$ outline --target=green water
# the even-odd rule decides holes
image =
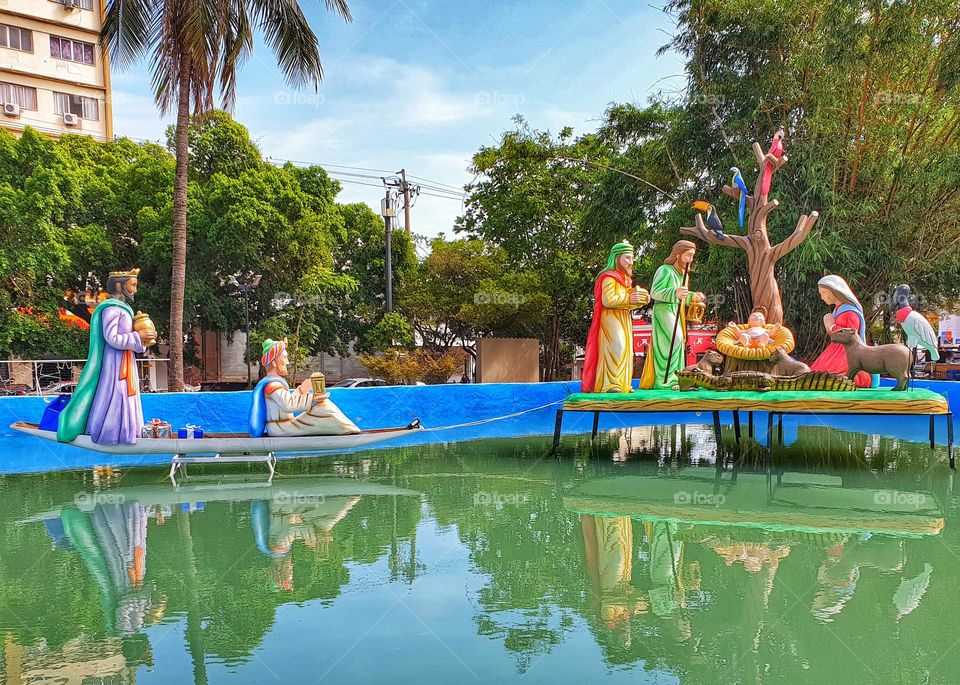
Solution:
[[[383,451],[350,458],[283,462],[271,487],[257,468],[193,470],[177,490],[155,469],[110,474],[74,473],[0,478],[0,683],[72,683],[635,682],[956,683],[960,669],[960,536],[948,471],[923,445],[810,428],[768,477],[755,449],[728,453],[721,469],[712,464],[713,441],[707,429],[667,427],[600,436],[592,450],[588,439],[566,438],[560,460],[542,458],[549,444],[542,440],[505,440]]]

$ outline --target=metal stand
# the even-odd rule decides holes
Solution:
[[[805,416],[812,415],[826,415],[849,416],[858,412],[809,412],[767,411],[767,431],[765,449],[765,458],[768,469],[772,464],[772,455],[773,443],[775,439],[782,445],[784,441],[783,417],[787,415]],[[931,448],[935,448],[935,417],[944,415],[946,422],[949,465],[951,469],[955,469],[954,438],[954,423],[952,411],[941,414],[926,415],[930,417],[930,440]],[[557,409],[552,446],[547,456],[557,455],[561,437],[564,409]],[[717,448],[717,457],[721,457],[722,443],[719,410],[711,411]],[[741,441],[740,419],[738,410],[732,410],[736,440],[738,446]],[[568,409],[565,411],[588,411],[594,414],[593,421],[592,438],[596,437],[600,412],[593,409],[586,410]],[[645,410],[639,411],[619,410],[624,413],[681,413],[668,410]],[[748,414],[748,436],[754,438],[754,418],[752,410]],[[890,416],[924,416],[924,414],[882,414]],[[777,420],[776,429],[776,436],[774,436],[774,420],[775,416]],[[232,458],[225,457],[217,460],[225,461]],[[176,469],[172,468],[171,473]]]
[[[225,456],[218,454],[211,456],[188,456],[184,454],[174,455],[171,460],[171,468],[168,475],[172,482],[176,483],[175,477],[178,470],[182,470],[186,476],[186,467],[190,464],[235,463],[247,463],[251,462],[266,463],[269,470],[269,478],[267,482],[271,482],[275,474],[276,462],[275,453],[270,452],[264,455],[229,455]]]
[[[950,469],[956,470],[954,447],[954,419],[952,411],[941,414],[929,414],[929,442],[931,450],[936,448],[935,436],[935,420],[937,416],[943,416],[946,422],[947,434],[947,444],[948,460]],[[772,429],[773,414],[778,416],[778,443],[783,446],[783,416],[788,415],[796,415],[801,416],[813,413],[820,415],[850,415],[850,412],[771,412],[768,416],[768,431]],[[922,414],[884,414],[884,416],[917,416]],[[768,454],[770,450],[770,436],[768,432]]]
[[[719,411],[712,411],[714,430],[717,448],[717,457],[720,458],[722,447],[722,437],[720,421]]]

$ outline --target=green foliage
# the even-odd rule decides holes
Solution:
[[[457,342],[471,339],[475,333],[474,320],[468,318],[465,308],[484,297],[481,293],[482,284],[503,275],[506,257],[502,249],[478,239],[447,241],[439,237],[431,242],[431,252],[398,289],[398,308],[408,317],[427,348],[446,350]]]
[[[357,351],[372,353],[383,352],[389,348],[394,347],[409,349],[413,348],[415,344],[415,336],[413,326],[402,316],[395,313],[385,313],[378,322],[364,333],[362,344],[356,347]]]
[[[381,346],[384,279],[385,232],[382,219],[363,204],[339,205],[334,202],[341,186],[318,167],[275,166],[263,160],[244,127],[221,111],[193,118],[190,130],[191,160],[185,312],[185,327],[230,334],[244,327],[244,297],[234,280],[262,274],[260,285],[249,293],[251,327],[263,336],[288,337],[300,367],[306,357],[321,352],[346,353],[352,344],[370,340]],[[0,130],[0,326],[0,354],[65,356],[73,346],[73,332],[12,315],[20,307],[54,315],[66,289],[102,288],[109,270],[139,266],[143,269],[136,307],[150,313],[163,336],[168,332],[171,285],[173,156],[158,144],[137,145],[126,139],[101,144],[85,136],[65,136],[54,141],[29,129],[20,139]],[[414,248],[406,233],[393,235],[394,284],[398,287],[415,266]],[[410,338],[394,320],[397,342],[410,345]]]
[[[189,159],[190,173],[193,178],[208,179],[218,172],[230,177],[237,177],[246,170],[255,168],[263,162],[258,148],[250,139],[247,129],[222,110],[213,110],[192,117],[188,133]],[[167,147],[172,153],[174,149],[175,127],[171,125],[166,129]]]
[[[422,382],[428,384],[444,384],[452,377],[462,373],[467,355],[462,349],[456,348],[443,351],[419,348],[411,352],[389,347],[382,355],[361,354],[357,358],[373,377],[380,378],[392,385]]]
[[[502,253],[506,271],[527,274],[519,281],[516,276],[504,280],[489,294],[476,299],[471,313],[494,330],[506,329],[517,335],[539,338],[543,348],[544,380],[558,379],[562,368],[561,341],[580,335],[585,330],[582,323],[595,265],[602,263],[609,245],[624,237],[625,227],[610,224],[585,230],[584,211],[596,180],[597,171],[582,159],[606,158],[610,147],[592,135],[573,139],[570,129],[563,129],[557,137],[530,128],[521,118],[516,118],[517,128],[504,134],[496,146],[482,148],[474,155],[472,171],[483,178],[472,187],[464,215],[458,223],[458,230],[495,245]],[[509,294],[500,321],[491,321],[489,302],[499,302],[503,294]],[[503,292],[500,287],[520,287],[524,290]],[[522,314],[518,305],[530,304]],[[511,313],[517,318],[509,323]]]

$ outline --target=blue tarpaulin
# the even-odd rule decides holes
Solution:
[[[419,432],[382,445],[386,447],[492,438],[552,435],[558,402],[579,389],[578,383],[462,384],[360,388],[352,389],[330,388],[331,399],[362,429],[404,426],[418,417],[426,428],[458,426],[447,430]],[[39,472],[91,467],[106,464],[124,466],[170,463],[163,455],[105,455],[33,438],[8,429],[13,421],[39,422],[47,403],[55,398],[27,397],[0,397],[0,473]],[[248,392],[228,393],[143,394],[144,419],[160,418],[171,423],[175,430],[188,424],[198,425],[208,432],[245,432],[250,396]],[[796,424],[815,424],[924,442],[928,437],[927,417],[906,417],[893,422],[886,416],[789,417],[785,423],[787,443],[792,442]],[[634,414],[610,413],[601,415],[600,430],[636,425],[711,424],[711,414]],[[918,381],[914,384],[948,396],[953,412],[960,404],[960,382]],[[590,431],[592,421],[591,413],[567,413],[563,425],[564,434]],[[520,412],[528,412],[511,418],[465,426],[459,424],[479,422]],[[757,415],[758,438],[762,439],[767,419]],[[938,439],[945,444],[946,432],[938,418]],[[721,412],[723,423],[732,423],[729,412]]]

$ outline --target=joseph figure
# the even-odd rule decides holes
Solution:
[[[676,373],[684,367],[686,340],[685,306],[693,301],[705,301],[703,293],[690,293],[684,280],[684,274],[687,273],[696,253],[696,244],[685,239],[675,243],[668,257],[655,273],[650,293],[654,303],[652,309],[652,334],[640,380],[640,389],[676,389],[678,385]]]
[[[649,302],[649,294],[642,287],[634,289],[632,277],[634,258],[634,247],[624,240],[612,247],[605,270],[599,274],[594,285],[594,310],[592,323],[587,341],[581,392],[631,392],[633,372],[633,335],[631,310],[639,308]]]
[[[88,434],[95,444],[135,444],[143,427],[143,421],[138,374],[134,354],[143,352],[156,341],[155,332],[151,330],[134,331],[134,313],[128,302],[132,302],[137,294],[139,269],[124,272],[111,272],[107,282],[107,291],[111,296],[96,307],[90,320],[90,342],[87,360],[70,401],[60,414],[57,435],[59,442],[70,442],[82,434]]]

